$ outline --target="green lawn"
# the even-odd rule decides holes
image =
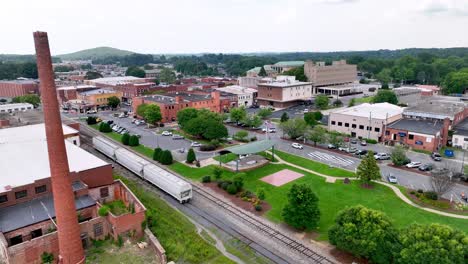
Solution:
[[[315,171],[319,173],[331,176],[340,177],[355,177],[355,173],[350,171],[338,168],[330,168],[330,166],[326,164],[318,162],[305,158],[277,150],[275,150],[275,155],[287,162]]]
[[[373,96],[369,96],[367,97],[355,98],[355,103],[358,104],[367,103],[371,103],[374,97]]]
[[[266,200],[273,208],[266,213],[266,217],[275,222],[282,222],[281,212],[287,201],[287,193],[293,183],[303,183],[312,187],[314,191],[320,199],[321,220],[317,231],[320,235],[318,239],[323,240],[328,240],[327,230],[331,227],[338,212],[348,206],[361,205],[384,212],[395,221],[396,225],[400,227],[406,226],[414,222],[421,223],[432,223],[436,222],[454,227],[468,233],[468,228],[467,221],[463,219],[456,219],[442,216],[427,212],[413,207],[405,203],[395,195],[391,189],[385,186],[375,184],[375,188],[371,190],[360,188],[358,181],[352,181],[352,184],[346,185],[339,181],[336,183],[326,183],[324,178],[304,172],[298,169],[282,164],[271,164],[253,171],[246,172],[247,176],[244,180],[244,188],[254,192],[260,187],[264,187],[266,194]],[[277,188],[258,179],[287,168],[304,174],[305,176],[292,182]],[[195,180],[199,180],[205,175],[212,175],[212,166],[201,168],[191,168],[180,163],[172,164],[170,168],[182,175]],[[223,175],[223,178],[231,178],[235,173],[226,171]]]
[[[220,156],[215,156],[214,159],[218,161],[221,161],[223,163],[228,163],[228,162],[236,160],[238,158],[236,154],[232,153],[228,153]]]
[[[223,255],[212,245],[206,241],[198,234],[194,225],[184,216],[181,213],[174,209],[156,195],[141,188],[137,185],[135,181],[118,176],[114,176],[123,181],[141,201],[147,209],[155,218],[154,225],[151,230],[162,244],[166,251],[168,261],[174,261],[178,263],[202,263],[225,264],[235,263]]]

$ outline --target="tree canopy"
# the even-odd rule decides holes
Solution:
[[[327,130],[321,126],[315,126],[309,131],[308,135],[308,139],[314,142],[315,147],[317,144],[318,143],[323,143],[326,141],[327,137]]]
[[[372,101],[374,103],[382,103],[386,102],[392,104],[398,104],[398,99],[396,95],[393,91],[380,89],[374,97]]]
[[[304,73],[304,66],[300,66],[302,67],[296,67],[282,73],[283,75],[294,76],[296,80],[304,82],[308,82],[306,81],[308,80]]]
[[[299,118],[293,118],[295,119],[290,119],[287,121],[279,124],[279,125],[285,134],[289,136],[291,139],[295,139],[301,136],[304,136],[305,133],[307,128],[307,124],[306,123],[303,119]]]
[[[144,118],[145,114],[145,111],[148,105],[149,104],[144,104],[146,103],[142,104],[141,104],[138,106],[136,111],[137,115]]]
[[[146,106],[144,110],[144,117],[148,124],[154,124],[157,122],[161,121],[162,117],[161,113],[160,108],[158,105],[152,104],[150,104]]]
[[[12,100],[13,103],[27,103],[31,104],[35,107],[37,107],[41,102],[40,98],[38,95],[34,94],[29,94],[21,96],[15,97]]]
[[[163,68],[160,73],[160,81],[166,83],[170,84],[175,82],[176,78],[176,76],[172,69],[167,68]]]
[[[260,68],[259,74],[258,72],[258,76],[265,77],[267,76],[267,74],[263,66]]]
[[[318,198],[309,186],[305,184],[294,184],[289,191],[287,196],[288,198],[288,204],[283,208],[282,215],[286,223],[297,229],[306,229],[308,230],[316,228],[320,219],[320,212],[318,206]]]
[[[100,78],[104,77],[99,72],[93,71],[89,71],[87,72],[86,73],[84,79],[89,80],[91,80]]]
[[[145,76],[145,71],[139,67],[135,66],[131,66],[127,68],[125,76],[132,76],[142,78],[146,77]]]
[[[468,88],[468,68],[465,68],[461,70],[456,72],[452,72],[448,74],[444,82],[443,83],[443,92],[446,94],[463,94]]]
[[[180,127],[183,128],[187,123],[189,121],[196,118],[198,115],[198,110],[194,108],[185,108],[177,112],[177,120]]]
[[[115,96],[112,96],[108,98],[107,102],[108,106],[109,106],[113,109],[114,109],[120,104],[120,100],[119,98]]]
[[[217,113],[211,112],[205,109],[198,110],[191,108],[187,108],[180,111],[177,116],[178,117],[178,121],[184,131],[196,137],[204,138],[210,140],[218,140],[224,138],[228,136],[228,132],[222,121],[224,120],[221,115]]]
[[[356,176],[364,185],[368,185],[374,180],[380,179],[381,178],[380,169],[374,157],[373,151],[369,151],[367,155],[363,158],[357,168]]]
[[[318,95],[315,99],[315,106],[320,109],[327,109],[329,104],[329,98],[325,95]]]
[[[236,108],[232,108],[230,111],[230,120],[235,122],[239,122],[243,120],[247,117],[247,112],[245,108],[243,107],[238,107]]]

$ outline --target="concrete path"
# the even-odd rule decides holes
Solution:
[[[399,188],[392,184],[380,181],[374,181],[379,184],[384,185],[392,189],[397,196],[406,203],[414,207],[433,213],[449,217],[457,218],[462,219],[468,219],[468,215],[461,215],[449,213],[421,206],[413,202],[407,197],[403,194]],[[275,154],[275,159],[281,164],[285,164],[289,166],[294,167],[299,169],[325,178],[326,182],[330,183],[334,183],[338,180],[344,179],[344,177],[335,177],[323,174],[291,163],[285,161],[280,158]],[[348,178],[352,180],[357,180],[357,178]],[[272,152],[266,151],[270,154]]]

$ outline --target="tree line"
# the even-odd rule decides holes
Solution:
[[[9,62],[0,62],[0,80],[11,80],[16,79],[20,77],[28,78],[32,78],[34,79],[38,78],[38,74],[37,67],[36,63],[32,62],[17,63]]]

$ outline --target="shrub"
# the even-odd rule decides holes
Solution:
[[[247,190],[246,190],[242,192],[241,192],[240,196],[242,197],[249,198],[253,197],[253,196],[252,192],[251,192]]]
[[[320,217],[320,212],[318,206],[318,198],[309,186],[304,184],[294,184],[289,191],[287,195],[288,199],[288,204],[283,208],[282,215],[286,223],[297,229],[308,229],[317,228]]]
[[[222,167],[218,166],[214,166],[213,169],[213,174],[216,179],[220,179],[223,173],[223,171]]]
[[[123,245],[123,239],[121,235],[118,235],[117,244],[117,245],[120,249]]]
[[[211,176],[207,175],[203,177],[202,180],[203,183],[207,183],[211,182]]]
[[[51,253],[47,252],[43,252],[41,255],[41,260],[43,264],[49,263],[53,263],[54,259],[54,255]]]
[[[110,210],[110,209],[107,205],[103,205],[99,208],[98,213],[98,215],[103,217],[108,215],[108,214]]]
[[[112,130],[109,124],[105,122],[101,122],[99,127],[99,131],[105,133],[113,132],[112,131]]]
[[[236,132],[233,138],[236,140],[244,142],[248,141],[247,136],[248,138],[248,132],[246,131],[241,130],[237,132]]]
[[[153,153],[153,160],[160,162],[161,156],[161,155],[163,151],[162,149],[158,147],[157,149],[156,147]]]
[[[376,144],[379,142],[377,140],[373,139],[366,139],[368,138],[364,139],[368,144]]]
[[[233,179],[233,183],[237,188],[238,190],[242,189],[243,185],[243,176],[246,174],[240,173],[236,175]]]
[[[422,189],[418,189],[417,192],[419,193],[423,193],[423,190]]]
[[[220,146],[220,141],[216,139],[214,139],[210,141],[210,144],[216,148],[219,146]]]
[[[251,142],[256,141],[257,141],[257,137],[255,136],[251,137],[250,140]]]
[[[427,198],[433,200],[437,200],[438,198],[438,197],[437,193],[436,193],[432,191],[427,191],[429,192],[425,192],[424,195]]]
[[[173,163],[173,158],[171,152],[168,150],[164,150],[161,155],[160,162],[164,165],[169,165]]]
[[[198,167],[202,166],[200,165],[200,161],[198,160],[196,160],[196,165],[195,163],[196,167],[200,168]]]
[[[238,190],[237,186],[233,183],[231,185],[230,183],[227,187],[226,191],[230,194],[232,195],[237,193],[238,191]]]
[[[263,200],[265,200],[265,195],[266,197],[265,190],[264,188],[259,188],[257,191],[257,195],[258,199]]]
[[[414,195],[415,193],[415,191],[411,191],[410,194]]]
[[[88,116],[86,121],[88,125],[92,125],[97,123],[97,117],[95,116]]]
[[[124,133],[121,139],[122,144],[127,145],[129,145],[130,137],[131,136],[127,133]]]
[[[200,151],[212,151],[216,149],[216,146],[209,144],[204,144],[206,145],[201,145],[200,147]]]
[[[227,190],[228,186],[229,186],[232,184],[226,181],[223,182],[222,182],[220,186],[223,190]]]
[[[262,206],[260,205],[255,205],[255,207],[254,207],[256,211],[261,211],[262,210]]]
[[[130,135],[129,142],[129,146],[138,146],[139,144],[139,139],[136,135],[132,135],[131,137]]]
[[[193,149],[194,148],[190,148],[187,154],[186,162],[190,164],[194,162],[196,159],[196,155]]]
[[[218,181],[217,182],[217,186],[220,188],[222,188],[222,185],[224,181],[220,180]]]

